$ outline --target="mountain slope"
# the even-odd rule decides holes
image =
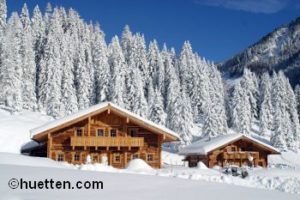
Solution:
[[[280,27],[275,30],[264,37],[256,43],[230,59],[219,65],[221,70],[225,72],[232,76],[238,76],[242,73],[244,68],[246,67],[259,74],[266,71],[276,71],[283,70],[288,77],[293,85],[300,83],[300,79],[298,79],[300,72],[300,17],[287,24]]]

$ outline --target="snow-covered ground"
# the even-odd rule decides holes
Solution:
[[[118,170],[114,173],[76,170],[70,166],[64,169],[60,168],[44,167],[36,167],[35,165],[39,162],[39,158],[32,159],[32,166],[21,165],[16,158],[15,164],[0,164],[0,200],[16,200],[67,199],[75,199],[73,200],[87,199],[91,200],[96,199],[122,199],[126,200],[133,199],[143,199],[147,200],[160,199],[218,199],[221,197],[225,200],[237,200],[242,198],[243,200],[264,199],[281,200],[286,199],[293,200],[299,199],[298,195],[279,192],[237,186],[233,186],[228,184],[221,184],[214,181],[192,180],[184,178],[173,178],[167,177],[125,173],[127,170]],[[70,181],[74,186],[77,181],[103,181],[103,189],[77,189],[65,190],[53,189],[32,190],[10,189],[7,183],[11,178],[22,179],[28,181],[42,181],[52,179],[55,181]],[[218,172],[212,170],[200,171],[203,176],[219,176]],[[157,173],[165,174],[170,173],[166,168]],[[4,153],[0,153],[0,160],[8,155]],[[185,169],[172,169],[176,171],[185,173]],[[189,171],[195,173],[195,169]],[[136,163],[132,165],[138,165],[141,163]],[[136,166],[132,166],[134,169]]]
[[[90,171],[113,174],[130,174],[134,177],[140,175],[150,175],[146,177],[156,177],[158,181],[161,180],[159,177],[169,178],[171,180],[175,180],[182,179],[190,181],[193,183],[198,182],[212,184],[210,183],[229,185],[234,188],[238,186],[243,186],[248,188],[265,189],[266,191],[271,190],[275,190],[287,193],[296,194],[299,199],[300,189],[300,170],[288,168],[270,168],[266,169],[258,168],[249,170],[249,176],[244,179],[224,174],[218,169],[209,169],[202,165],[197,168],[189,168],[182,166],[176,166],[168,165],[161,169],[153,169],[141,160],[135,160],[131,161],[126,169],[118,169],[101,164],[93,164],[77,165],[75,166],[70,164],[58,162],[45,158],[32,157],[8,153],[0,153],[0,167],[6,166],[10,168],[12,166],[19,166],[22,171],[25,168],[44,168],[45,175],[51,175],[48,170],[51,168],[57,168],[61,170],[67,169],[73,171],[67,173],[77,173],[77,171],[86,171],[86,172]],[[171,159],[172,154],[168,153],[169,159]],[[175,154],[174,156],[176,161],[177,156]],[[14,175],[12,172],[7,175]]]
[[[0,152],[20,153],[20,148],[25,144],[31,140],[31,138],[29,130],[33,128],[41,125],[51,120],[52,118],[46,115],[41,114],[36,112],[24,111],[20,113],[12,114],[8,111],[0,109]]]
[[[8,112],[0,109],[0,153],[0,195],[0,199],[8,200],[13,199],[21,200],[24,199],[68,199],[74,197],[74,199],[80,199],[84,196],[90,199],[115,199],[120,197],[134,199],[140,198],[141,192],[144,199],[175,199],[184,198],[195,199],[201,197],[207,197],[207,199],[218,199],[222,194],[222,199],[240,199],[241,195],[245,199],[300,199],[300,154],[289,152],[278,155],[274,155],[269,158],[270,168],[266,169],[254,169],[249,171],[250,176],[244,179],[223,174],[219,169],[208,169],[203,165],[197,168],[188,168],[182,160],[184,157],[166,150],[162,154],[164,168],[157,170],[152,169],[141,161],[135,161],[130,164],[127,169],[122,170],[100,164],[89,164],[77,166],[66,163],[57,162],[46,158],[38,158],[20,155],[19,154],[21,146],[29,142],[30,138],[29,129],[39,126],[52,118],[38,113],[28,112],[23,112],[18,114],[12,115]],[[71,191],[60,192],[62,191],[32,191],[10,190],[6,182],[12,177],[23,177],[39,179],[45,177],[55,178],[60,180],[64,179],[71,180],[88,180],[98,178],[104,181],[104,190],[98,191],[85,190],[74,193]]]

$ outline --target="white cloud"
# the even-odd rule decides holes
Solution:
[[[196,0],[195,2],[198,4],[202,5],[219,7],[223,7],[229,9],[245,11],[247,12],[260,13],[268,14],[275,13],[285,8],[290,2],[290,0]]]

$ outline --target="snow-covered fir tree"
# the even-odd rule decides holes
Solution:
[[[61,53],[60,48],[62,40],[61,36],[63,32],[61,24],[60,15],[58,9],[54,9],[53,15],[49,21],[49,26],[48,33],[46,37],[46,43],[44,49],[44,54],[41,60],[39,83],[39,103],[44,109],[46,113],[55,117],[59,117],[64,114],[60,112],[61,108],[61,90],[62,76]]]
[[[164,125],[165,125],[166,121],[166,114],[163,108],[163,99],[160,92],[158,88],[154,89],[153,100],[150,105],[149,112],[149,119],[157,124]]]
[[[252,116],[251,109],[251,105],[249,100],[248,91],[247,91],[243,88],[242,87],[241,82],[238,82],[235,86],[233,94],[231,101],[231,124],[232,128],[236,130],[236,131],[244,134],[248,134],[250,133],[251,125],[251,114]]]
[[[110,68],[111,76],[110,95],[110,100],[115,103],[122,107],[125,107],[125,102],[124,100],[126,96],[125,79],[126,62],[117,36],[114,36],[108,48],[109,53],[108,54],[108,60]]]
[[[122,35],[121,41],[121,45],[123,52],[126,63],[127,62],[129,61],[129,57],[131,53],[132,49],[132,38],[133,36],[131,31],[129,25],[126,25],[123,30]]]
[[[274,130],[271,136],[271,143],[276,147],[282,150],[291,150],[296,151],[299,147],[299,125],[298,116],[296,108],[296,99],[290,84],[288,80],[283,73],[280,71],[277,76],[275,73],[273,76],[273,88],[272,93],[274,112]]]
[[[297,104],[297,110],[299,117],[300,115],[300,85],[296,85],[295,89],[295,93]]]
[[[98,24],[95,28],[95,32],[93,37],[92,50],[93,65],[95,69],[95,87],[96,103],[101,102],[108,101],[109,99],[110,77],[110,71],[108,61],[108,55],[107,47],[106,43],[104,39],[104,34],[100,29],[99,25]]]
[[[260,113],[259,117],[260,123],[260,135],[266,136],[266,132],[270,131],[273,127],[273,119],[274,113],[272,101],[272,81],[269,75],[269,73],[264,73],[262,76],[260,86],[261,95],[260,96]]]
[[[258,118],[258,105],[259,99],[258,82],[256,74],[252,73],[249,69],[245,69],[241,81],[241,86],[246,93],[246,95],[251,107],[251,122]]]
[[[3,30],[5,28],[6,24],[7,13],[7,9],[6,0],[0,0],[0,30]]]
[[[190,104],[189,100],[185,92],[180,86],[179,80],[176,74],[174,66],[172,65],[171,56],[168,56],[166,63],[166,70],[169,75],[168,81],[166,85],[168,93],[167,97],[168,101],[167,108],[166,107],[167,113],[166,125],[173,130],[179,133],[182,140],[182,146],[191,143],[192,139],[191,129],[192,127],[192,116]]]
[[[282,72],[279,72],[279,75],[283,75],[284,76],[285,84],[285,93],[286,91],[285,100],[287,106],[286,109],[288,118],[288,122],[289,128],[288,126],[289,133],[288,131],[289,135],[287,138],[287,145],[290,150],[298,151],[296,150],[299,148],[300,140],[300,130],[299,119],[297,111],[297,104],[296,97],[289,81],[284,75]]]
[[[212,110],[211,106],[210,105],[207,109],[208,111],[206,116],[204,122],[202,130],[203,134],[203,138],[206,138],[210,140],[210,139],[219,135],[218,128],[216,125],[217,123],[213,120],[215,120],[215,117]]]
[[[62,72],[61,93],[61,112],[64,114],[70,114],[78,110],[78,104],[75,85],[74,86],[75,79],[73,71],[73,60],[74,50],[72,47],[72,42],[71,37],[70,35],[66,35],[62,40],[61,49],[61,60]]]
[[[88,36],[84,36],[84,32],[86,28],[83,22],[79,20],[79,26],[81,31],[75,32],[74,38],[76,42],[76,46],[77,50],[75,54],[75,59],[74,63],[75,71],[75,85],[77,90],[77,94],[78,104],[79,109],[83,109],[89,107],[91,104],[90,99],[91,101],[91,91],[93,83],[92,84],[91,73],[90,59],[86,48],[88,44],[87,39],[88,41]]]
[[[217,131],[217,135],[222,135],[227,133],[227,129],[228,129],[226,113],[225,108],[225,97],[224,93],[225,93],[221,76],[221,73],[216,69],[217,68],[213,65],[210,66],[210,71],[209,75],[210,79],[210,85],[209,83],[210,89],[209,88],[210,93],[211,105],[210,105],[212,109],[210,109],[211,116],[213,117],[214,123],[215,121],[214,126],[215,126]]]
[[[19,17],[17,13],[14,12],[8,20],[7,27],[5,31],[5,39],[3,40],[2,47],[3,47],[1,55],[0,83],[1,90],[0,91],[0,104],[10,107],[17,111],[19,111],[22,107],[23,102],[22,97],[22,80],[23,72],[21,68],[22,64],[20,52],[21,42],[22,24]]]
[[[150,41],[149,48],[147,57],[148,63],[148,73],[149,77],[151,77],[153,85],[153,87],[154,87],[158,88],[162,95],[163,94],[166,92],[164,91],[165,87],[164,85],[165,79],[165,71],[162,57],[158,47],[157,41],[155,40],[151,42]]]
[[[31,26],[31,22],[29,16],[29,12],[27,7],[25,3],[21,13],[20,19],[22,23],[23,27],[21,38],[20,55],[22,60],[21,61],[22,65],[21,66],[23,70],[23,74],[22,81],[23,79],[22,88],[23,108],[26,109],[32,110],[36,110],[37,107],[36,102],[37,102],[36,95],[36,87],[35,89],[36,81],[36,70],[35,59],[34,46],[33,31]]]

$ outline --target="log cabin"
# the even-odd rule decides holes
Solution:
[[[44,156],[59,161],[66,161],[73,164],[81,164],[85,162],[88,155],[94,163],[105,163],[117,168],[124,168],[130,160],[137,158],[142,159],[154,168],[160,168],[162,164],[161,149],[162,151],[162,143],[176,141],[179,139],[178,135],[174,132],[162,126],[156,124],[116,105],[112,103],[102,103],[80,111],[79,112],[51,122],[31,130],[32,137],[39,145],[30,149],[29,154],[33,156]]]
[[[184,161],[187,161],[189,167],[196,167],[198,164],[198,162],[203,162],[207,167],[211,168],[215,166],[223,167],[228,165],[247,166],[251,166],[255,167],[259,166],[263,167],[267,167],[268,161],[268,155],[273,154],[279,154],[279,150],[266,143],[262,142],[262,141],[250,136],[242,134],[230,134],[218,136],[209,140],[207,139],[202,139],[180,150],[180,154],[185,156]]]

